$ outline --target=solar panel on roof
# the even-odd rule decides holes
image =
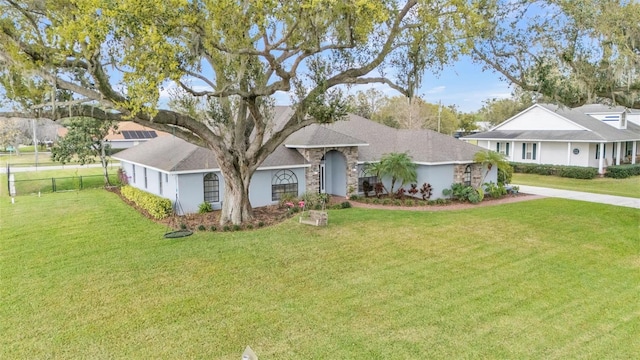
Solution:
[[[158,134],[154,131],[140,130],[124,130],[120,132],[123,135],[124,139],[145,139],[156,138]]]

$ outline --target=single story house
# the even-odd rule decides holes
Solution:
[[[110,128],[108,133],[104,139],[110,146],[113,149],[126,149],[140,144],[157,137],[170,135],[168,133],[152,129],[136,123],[132,121],[123,121],[118,123],[118,129]],[[59,138],[63,137],[68,133],[68,129],[62,126],[57,129],[57,137]]]
[[[418,187],[427,182],[433,187],[432,199],[443,197],[442,190],[448,188],[454,183],[479,184],[486,170],[473,161],[473,156],[482,148],[430,130],[398,130],[355,115],[349,115],[347,119],[324,125],[315,124],[302,129],[293,134],[264,161],[252,177],[249,192],[251,205],[255,207],[277,204],[282,194],[289,193],[299,196],[308,191],[343,196],[355,193],[363,194],[363,182],[375,183],[379,180],[365,172],[366,163],[379,161],[384,154],[395,152],[406,152],[418,166]],[[214,208],[220,208],[223,201],[224,179],[213,154],[210,150],[194,145],[174,136],[160,137],[118,153],[113,157],[119,160],[128,177],[130,185],[177,202],[181,213],[196,213],[200,203],[209,202]],[[274,110],[275,129],[292,115],[290,107],[277,106]],[[497,170],[494,166],[484,181],[497,181]],[[388,189],[391,179],[382,179]]]
[[[460,139],[485,148],[504,153],[511,162],[589,167],[597,167],[599,173],[603,174],[607,166],[628,163],[634,164],[639,161],[640,153],[638,146],[640,139],[640,112],[624,108],[595,104],[587,105],[573,109],[549,104],[535,104],[486,132],[465,136]]]

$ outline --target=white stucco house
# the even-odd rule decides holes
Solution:
[[[638,144],[640,140],[640,112],[620,107],[613,107],[597,104],[587,105],[573,109],[546,104],[534,104],[534,105],[496,126],[488,131],[463,137],[462,140],[476,144],[484,148],[504,153],[511,162],[591,167],[598,168],[598,172],[603,174],[607,166],[628,163],[634,164],[639,161],[640,151]]]
[[[393,152],[407,152],[418,166],[418,186],[428,182],[433,188],[432,199],[443,197],[442,190],[448,188],[454,183],[465,183],[478,186],[486,170],[472,161],[474,156],[482,148],[433,131],[425,130],[398,130],[355,115],[349,115],[347,119],[325,125],[314,124],[294,133],[273,153],[265,160],[252,177],[249,192],[251,205],[255,207],[277,204],[282,194],[289,193],[299,196],[308,191],[343,196],[349,193],[361,193],[364,180],[373,183],[379,181],[363,171],[366,163],[378,161],[385,154]],[[210,150],[192,144],[173,136],[157,138],[118,153],[113,157],[119,160],[128,177],[130,185],[179,203],[183,213],[197,212],[200,203],[209,202],[214,208],[220,208],[223,201],[224,179],[213,154]],[[288,107],[277,106],[274,110],[275,129],[291,116],[292,110]],[[494,166],[485,180],[497,182],[497,170]],[[390,184],[390,179],[381,179],[386,184]]]

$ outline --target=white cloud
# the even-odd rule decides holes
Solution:
[[[445,91],[446,87],[447,86],[437,86],[430,89],[426,90],[426,94],[435,94],[442,93]]]

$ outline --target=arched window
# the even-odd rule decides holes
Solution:
[[[204,202],[210,203],[219,202],[219,180],[218,176],[214,173],[209,173],[204,176]]]
[[[471,165],[467,165],[463,176],[463,184],[466,186],[471,186]]]
[[[292,171],[288,170],[280,170],[273,176],[272,181],[272,201],[279,201],[284,194],[289,194],[294,196],[298,196],[298,180],[296,176]]]

